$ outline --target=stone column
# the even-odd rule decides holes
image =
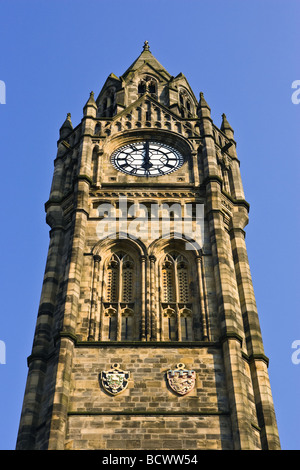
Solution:
[[[207,320],[206,313],[205,298],[205,294],[203,282],[203,261],[201,256],[197,256],[196,260],[197,260],[198,285],[200,301],[200,316],[202,328],[202,339],[204,340],[208,340],[208,333]]]
[[[227,236],[223,224],[221,197],[221,181],[218,175],[218,168],[210,109],[201,92],[198,108],[198,113],[203,145],[202,150],[204,173],[204,183],[206,187],[206,212],[208,220],[216,289],[217,302],[225,371],[226,376],[231,416],[234,449],[255,449],[254,435],[251,424],[251,416],[249,412],[247,389],[245,382],[243,356],[244,332],[232,259],[232,254],[228,250]]]
[[[199,185],[199,168],[198,164],[197,151],[192,151],[193,170],[194,179],[194,183],[197,188]]]
[[[232,249],[240,300],[242,314],[243,318],[247,350],[249,357],[251,374],[253,385],[255,401],[257,412],[258,423],[261,430],[261,437],[262,449],[269,450],[276,450],[280,449],[280,445],[275,413],[271,391],[268,372],[268,361],[264,353],[263,345],[259,321],[253,287],[245,241],[245,234],[241,227],[234,227],[230,232]]]
[[[101,258],[97,255],[94,255],[93,260],[93,273],[92,286],[91,301],[90,314],[89,331],[88,340],[95,340],[96,330],[96,326],[97,304],[98,295],[99,279],[99,266]]]
[[[27,450],[35,448],[35,442],[37,433],[36,429],[38,425],[39,421],[41,399],[43,394],[44,383],[47,367],[48,356],[51,344],[53,333],[53,319],[57,302],[58,282],[61,269],[61,248],[64,238],[64,230],[62,226],[57,226],[50,231],[50,240],[43,284],[32,351],[28,359],[28,374],[17,443],[16,450]]]
[[[234,291],[235,273],[233,272],[229,262],[230,253],[228,253],[228,247],[225,241],[225,235],[222,226],[222,214],[218,211],[211,211],[209,215],[209,219],[211,235],[212,255],[213,256],[218,306],[218,314],[220,323],[224,362],[230,407],[234,448],[236,450],[249,450],[255,448],[254,435],[251,424],[251,415],[249,411],[247,389],[244,372],[243,354],[244,335],[240,309],[238,304],[238,300],[233,293]]]
[[[150,262],[150,273],[151,289],[150,287],[151,303],[150,313],[151,321],[151,340],[157,340],[157,302],[156,298],[155,281],[155,264],[156,260],[155,256],[151,255],[149,258]]]
[[[64,442],[66,429],[68,404],[70,389],[70,382],[72,362],[74,350],[74,344],[76,341],[76,331],[81,277],[86,236],[86,227],[88,215],[88,199],[89,195],[90,181],[86,174],[81,173],[81,168],[87,168],[88,165],[86,160],[89,159],[90,153],[88,149],[89,145],[89,140],[83,142],[81,150],[81,156],[79,170],[79,175],[74,190],[75,206],[73,216],[73,231],[70,242],[72,245],[71,255],[66,276],[67,281],[65,293],[64,314],[60,331],[57,339],[56,346],[58,355],[55,388],[53,398],[51,423],[49,433],[48,450],[60,450],[64,448]]]
[[[143,254],[141,257],[141,305],[142,309],[141,316],[141,340],[144,341],[146,340],[146,289],[145,291],[146,283],[146,258]]]

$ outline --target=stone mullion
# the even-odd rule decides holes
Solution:
[[[122,279],[123,263],[121,259],[119,264],[118,283],[118,301],[117,305],[116,322],[117,323],[116,327],[117,329],[116,333],[116,337],[117,341],[121,341],[122,318],[121,313],[122,291],[123,287],[123,281]]]
[[[197,265],[198,283],[200,302],[200,315],[202,328],[202,332],[203,340],[207,340],[208,338],[208,331],[206,317],[206,311],[204,298],[205,296],[203,282],[203,262],[202,257],[198,256],[197,259]]]
[[[151,290],[150,288],[151,296],[151,310],[150,308],[151,316],[151,339],[156,341],[157,337],[157,305],[155,291],[155,263],[156,259],[153,255],[149,257],[150,261],[150,270]]]
[[[174,272],[174,280],[175,296],[175,300],[176,304],[175,309],[176,320],[177,332],[177,340],[180,341],[182,340],[181,327],[181,322],[179,308],[179,288],[178,279],[177,262],[175,261],[173,266]]]
[[[146,261],[146,268],[145,272],[146,276],[145,297],[145,306],[146,328],[146,341],[151,340],[152,332],[152,324],[151,303],[151,280],[150,263]]]
[[[146,258],[145,256],[141,256],[141,305],[142,309],[141,320],[141,340],[144,341],[146,340],[146,293],[145,289],[146,279]]]
[[[244,323],[247,351],[250,358],[250,368],[254,391],[258,422],[261,430],[262,449],[279,449],[280,447],[278,432],[267,366],[267,361],[264,355],[264,351],[259,321],[253,287],[244,235],[244,231],[239,228],[231,230],[231,242],[241,306]]]
[[[160,263],[158,263],[157,270],[157,278],[158,298],[158,305],[159,325],[159,331],[158,340],[163,341],[164,339],[164,321],[162,304],[163,300],[163,296],[162,283],[161,275],[162,271]]]
[[[206,329],[207,339],[209,340],[210,335],[209,330],[209,319],[208,321],[209,315],[209,311],[207,295],[206,277],[205,270],[205,263],[203,255],[201,258],[201,265],[202,281],[203,285],[204,301],[204,305],[205,311],[204,311],[206,323]]]
[[[97,336],[99,341],[103,340],[103,336],[104,330],[103,332],[104,324],[104,319],[103,321],[104,313],[104,304],[103,306],[104,298],[104,285],[105,277],[104,266],[103,264],[101,271],[100,280],[99,307],[99,321],[98,326],[99,330]]]

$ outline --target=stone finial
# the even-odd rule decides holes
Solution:
[[[63,128],[73,129],[73,127],[71,119],[71,113],[67,113],[67,115],[66,119],[63,124],[62,127]]]
[[[144,42],[143,50],[146,51],[150,51],[149,44],[147,40]]]
[[[200,96],[197,108],[198,113],[205,108],[210,112],[210,108],[207,103],[204,97],[204,96],[203,92],[200,92]]]
[[[85,105],[83,109],[84,116],[87,116],[96,117],[96,113],[97,107],[94,97],[94,92],[92,91],[91,90],[89,98]]]
[[[95,103],[94,96],[94,92],[92,91],[90,92],[90,96],[88,102],[89,103]]]
[[[204,93],[202,92],[200,92],[200,98],[199,102],[200,106],[204,107],[208,107],[208,105],[204,97]]]
[[[60,129],[60,139],[65,138],[73,129],[73,127],[71,119],[71,113],[67,113],[67,116],[63,124]]]
[[[229,131],[233,132],[233,130],[229,123],[225,114],[224,112],[222,115],[222,122],[221,127],[220,129],[224,132]]]

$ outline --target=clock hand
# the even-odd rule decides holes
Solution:
[[[146,142],[145,144],[145,148],[144,161],[142,165],[141,165],[145,170],[149,170],[153,165],[150,161],[149,150],[149,142]]]

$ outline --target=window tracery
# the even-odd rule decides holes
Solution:
[[[193,109],[192,100],[190,96],[186,90],[184,89],[180,89],[179,92],[179,110],[181,117],[186,118],[192,117],[193,113]]]
[[[115,110],[115,106],[116,98],[115,100],[116,91],[114,87],[112,87],[107,90],[103,98],[99,111],[101,116],[106,117],[112,117],[114,114]]]
[[[133,339],[134,334],[133,329],[133,318],[135,310],[135,305],[134,290],[136,277],[135,274],[135,264],[131,256],[125,252],[117,252],[112,255],[107,264],[106,269],[106,289],[104,297],[104,310],[105,308],[103,331],[104,335],[103,339],[114,340],[128,340]]]
[[[114,251],[103,261],[103,285],[100,304],[100,340],[107,341],[138,341],[144,338],[166,341],[194,341],[204,336],[202,299],[201,294],[201,288],[195,290],[195,283],[200,282],[197,259],[192,262],[194,258],[178,250],[168,250],[156,261],[155,256],[137,256],[123,245],[122,250]],[[155,272],[159,275],[157,279]]]
[[[163,325],[163,334],[164,340],[184,340],[192,340],[193,335],[192,328],[192,307],[191,300],[188,263],[187,259],[182,254],[173,252],[166,255],[163,261],[161,271],[162,287],[161,304],[164,318]]]
[[[146,93],[147,92],[151,95],[155,97],[157,96],[157,82],[153,77],[149,76],[146,76],[139,82],[138,87],[138,93],[140,96]]]

